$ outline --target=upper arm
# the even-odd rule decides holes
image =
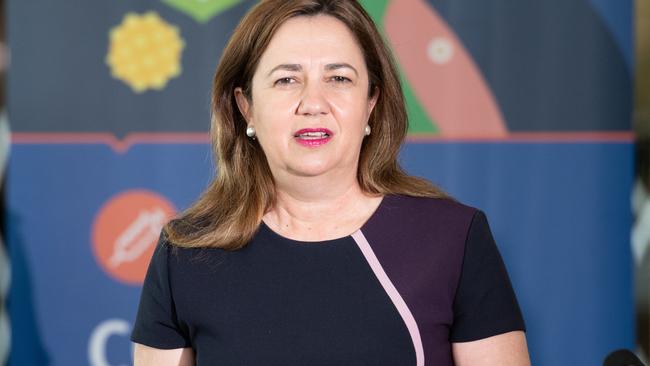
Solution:
[[[135,342],[134,353],[134,366],[147,366],[151,365],[160,366],[194,366],[194,354],[192,348],[163,349],[159,349],[136,343]]]
[[[454,361],[457,366],[530,366],[530,362],[525,335],[523,331],[513,331],[509,332],[474,341],[452,343],[452,350]]]
[[[136,317],[131,334],[131,341],[140,344],[165,350],[186,348],[192,345],[187,324],[177,313],[176,303],[171,284],[172,272],[170,266],[171,259],[170,257],[171,247],[166,241],[165,236],[162,234],[152,256],[143,285]]]
[[[493,365],[518,366],[530,365],[525,335],[525,323],[506,269],[484,213],[479,210],[475,214],[470,225],[465,245],[465,250],[460,278],[453,306],[454,318],[450,333],[453,355],[457,365],[474,365],[489,366]]]
[[[521,311],[505,265],[502,259],[488,223],[486,215],[478,209],[472,219],[466,239],[462,267],[453,305],[454,318],[450,333],[450,342],[468,342],[516,330],[525,331],[525,325]]]

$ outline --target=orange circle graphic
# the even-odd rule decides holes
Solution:
[[[175,215],[176,211],[172,204],[165,198],[153,192],[145,190],[129,190],[112,197],[102,206],[95,218],[92,230],[92,243],[95,257],[100,266],[109,276],[123,283],[134,285],[142,284],[147,268],[160,234],[162,227]]]

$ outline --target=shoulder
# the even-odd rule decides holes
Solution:
[[[430,265],[434,263],[451,275],[457,275],[460,270],[468,236],[476,215],[480,210],[452,199],[442,198],[428,198],[399,195],[387,195],[374,216],[366,224],[363,229],[363,233],[376,251],[391,252],[385,256],[412,257],[409,261],[414,262],[423,260]]]
[[[454,258],[451,262],[460,264],[469,230],[475,215],[480,210],[452,199],[415,197],[402,195],[387,195],[377,211],[366,224],[363,231],[365,236],[378,247],[397,248],[407,251],[412,251],[417,256]]]
[[[169,239],[164,227],[161,232],[151,260],[152,265],[167,267],[170,272],[176,272],[176,269],[183,268],[188,268],[180,272],[187,272],[187,269],[199,268],[203,265],[209,265],[215,261],[221,261],[228,252],[221,248],[189,247],[180,246]],[[172,220],[168,225],[173,225],[176,220]]]
[[[402,195],[387,195],[384,199],[382,215],[390,217],[391,220],[396,220],[402,224],[424,225],[428,223],[429,225],[437,223],[445,226],[448,228],[457,228],[458,230],[466,232],[473,218],[480,210],[451,198],[441,198],[417,197]]]

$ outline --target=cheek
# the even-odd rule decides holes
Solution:
[[[298,99],[294,96],[287,93],[275,93],[270,92],[266,93],[260,93],[255,100],[256,101],[254,111],[259,123],[269,123],[269,121],[273,121],[283,117],[286,119],[287,114],[292,114],[294,110]]]
[[[353,96],[349,96],[345,98],[338,98],[331,103],[332,111],[337,117],[337,118],[344,126],[355,127],[361,126],[362,129],[367,122],[368,117],[367,112],[367,99],[363,97]]]
[[[289,117],[285,111],[280,109],[278,104],[265,104],[254,111],[255,127],[258,139],[267,156],[277,156],[284,150],[288,144],[288,137],[291,133],[289,122]]]

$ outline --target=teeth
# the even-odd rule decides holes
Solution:
[[[329,135],[323,132],[309,132],[300,134],[299,135],[298,137],[302,139],[321,139],[329,136]]]

